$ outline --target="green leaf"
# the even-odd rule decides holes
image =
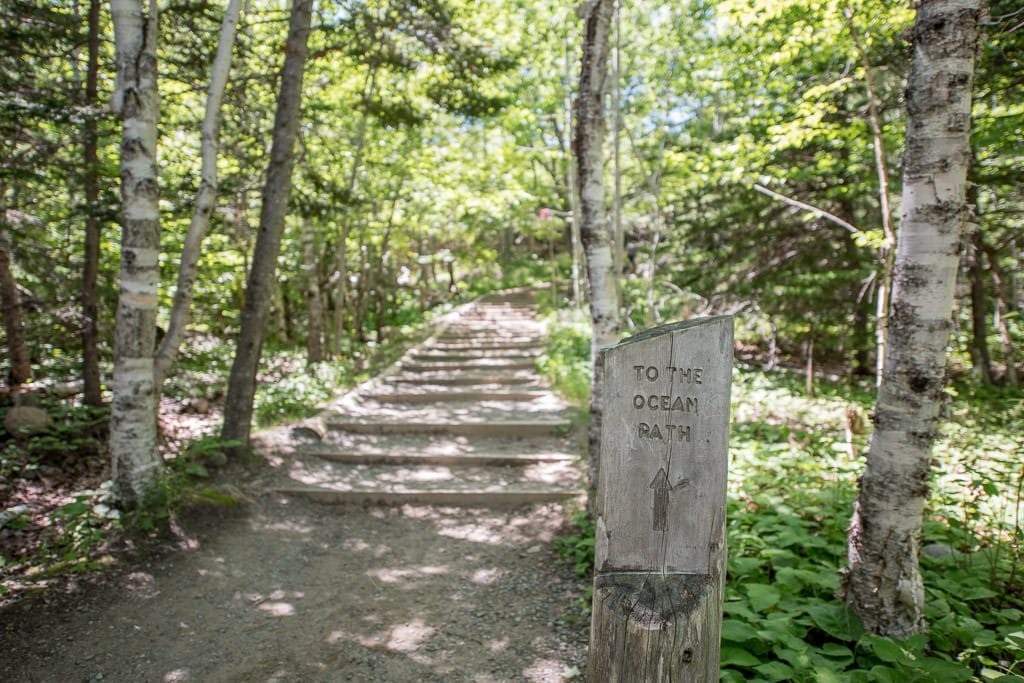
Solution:
[[[840,640],[847,641],[856,641],[863,635],[864,631],[859,619],[850,611],[843,606],[832,604],[819,604],[806,609],[814,625],[826,633]]]
[[[888,663],[897,663],[902,664],[911,661],[901,647],[893,640],[878,636],[870,635],[865,638],[865,641],[870,643],[874,652],[879,658]]]
[[[758,665],[762,661],[746,650],[736,647],[721,647],[720,666],[734,666],[753,667]]]
[[[770,662],[754,667],[754,669],[771,681],[782,681],[794,677],[794,670],[789,666],[780,662]]]
[[[204,478],[209,477],[209,473],[206,467],[198,463],[188,463],[185,468],[185,472],[190,475]]]
[[[984,586],[973,586],[969,587],[960,587],[957,592],[957,597],[963,600],[977,600],[994,598],[998,596],[998,593]]]
[[[818,650],[823,654],[829,657],[844,659],[849,658],[852,662],[853,652],[847,647],[838,643],[826,642]]]
[[[970,680],[973,676],[973,671],[969,668],[961,664],[935,657],[923,657],[916,659],[913,665],[916,669],[928,672],[944,683],[948,682],[953,683],[958,683]]]
[[[779,602],[781,595],[779,589],[773,586],[766,584],[752,583],[744,586],[746,592],[750,600],[751,606],[755,611],[763,611],[768,609],[775,605]]]
[[[61,507],[57,511],[57,515],[65,518],[79,516],[89,511],[91,506],[81,501],[74,501],[76,502],[69,503]]]
[[[735,619],[725,619],[722,624],[722,637],[723,641],[730,641],[736,643],[741,643],[758,638],[757,634],[753,627],[746,623]]]
[[[881,665],[871,667],[869,679],[881,683],[906,683],[906,678],[899,670]]]
[[[816,666],[814,669],[815,679],[815,683],[845,683],[845,679],[837,672],[827,668]]]

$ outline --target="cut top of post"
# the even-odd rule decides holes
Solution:
[[[597,572],[652,571],[671,573],[708,574],[723,548],[733,337],[732,316],[717,316],[653,328],[604,350],[604,384],[596,555]]]

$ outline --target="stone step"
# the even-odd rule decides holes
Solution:
[[[534,361],[514,361],[504,362],[500,361],[488,362],[484,359],[479,359],[472,361],[438,362],[425,363],[411,362],[402,362],[401,369],[410,372],[425,373],[468,369],[481,370],[532,370],[535,366]]]
[[[473,435],[495,437],[529,437],[564,434],[572,428],[570,420],[553,418],[544,419],[496,420],[477,419],[473,420],[439,420],[435,421],[330,417],[325,420],[326,429],[369,434],[399,434],[403,433],[444,434],[455,436]]]
[[[311,448],[337,452],[349,452],[369,455],[383,453],[413,453],[419,455],[459,456],[492,455],[506,455],[517,456],[528,453],[552,461],[563,460],[565,455],[577,453],[578,442],[574,435],[559,436],[543,435],[513,439],[501,436],[489,437],[485,435],[455,436],[441,433],[431,434],[398,433],[390,434],[364,434],[340,431],[326,431],[321,441],[301,444],[300,448]]]
[[[468,311],[459,317],[459,321],[487,319],[510,320],[518,321],[521,320],[535,320],[537,311],[518,308],[494,308],[485,310]]]
[[[514,466],[472,465],[463,463],[455,467],[442,464],[410,463],[406,465],[394,464],[349,464],[326,461],[320,457],[310,460],[300,458],[293,460],[287,475],[291,481],[276,490],[283,493],[303,495],[326,502],[391,503],[419,503],[461,505],[503,505],[555,501],[580,495],[581,472],[571,459],[540,461]]]
[[[537,340],[535,341],[508,342],[451,343],[438,343],[440,342],[429,343],[419,348],[426,350],[430,350],[447,352],[470,351],[495,351],[518,350],[531,351],[540,349],[543,341]]]
[[[480,360],[532,360],[537,357],[537,353],[502,350],[498,351],[491,351],[477,349],[454,353],[442,353],[432,350],[415,351],[410,357],[417,361],[462,362]]]
[[[314,487],[284,487],[275,489],[276,493],[291,496],[301,496],[318,503],[329,504],[356,504],[401,505],[406,504],[458,506],[465,507],[503,507],[560,502],[582,497],[583,493],[579,491],[547,490],[542,489],[517,491],[501,490],[444,490],[422,491],[339,491]]]
[[[396,375],[387,378],[387,382],[395,384],[454,386],[488,385],[501,386],[516,386],[534,384],[538,381],[536,375],[496,374],[481,374],[461,373],[457,375],[446,373],[442,375],[418,375],[414,376]]]
[[[386,452],[378,451],[347,450],[328,444],[316,444],[301,448],[295,452],[301,456],[312,456],[339,463],[353,464],[473,466],[525,466],[551,462],[574,462],[578,459],[571,454],[555,452],[523,453],[472,452],[468,453],[442,453],[399,451]]]
[[[531,401],[547,395],[543,390],[521,391],[483,390],[455,391],[442,389],[434,391],[402,392],[388,393],[384,392],[368,393],[362,395],[362,399],[380,402],[395,403],[421,403],[461,401]]]
[[[541,345],[542,341],[536,337],[528,336],[498,335],[458,334],[438,336],[432,343],[439,345],[450,345],[471,346],[475,348],[486,345],[497,345],[520,344],[528,348]]]

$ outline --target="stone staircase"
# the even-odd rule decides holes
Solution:
[[[544,329],[537,319],[533,291],[514,290],[484,297],[445,316],[431,339],[411,350],[389,370],[332,404],[311,428],[302,431],[306,438],[280,451],[288,481],[275,487],[276,492],[326,503],[429,504],[473,506],[492,506],[565,501],[582,495],[577,443],[572,434],[567,405],[540,381],[533,362],[541,347]]]

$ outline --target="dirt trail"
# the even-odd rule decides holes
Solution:
[[[72,595],[45,603],[29,600],[0,613],[0,681],[555,681],[573,679],[583,667],[586,625],[578,621],[578,581],[554,561],[550,543],[564,522],[563,505],[579,494],[574,444],[565,433],[565,405],[538,383],[527,363],[541,334],[526,293],[485,300],[454,313],[435,337],[406,356],[398,367],[335,404],[310,430],[277,429],[264,434],[261,447],[269,466],[235,478],[252,503],[236,509],[197,509],[180,518],[173,546]]]

